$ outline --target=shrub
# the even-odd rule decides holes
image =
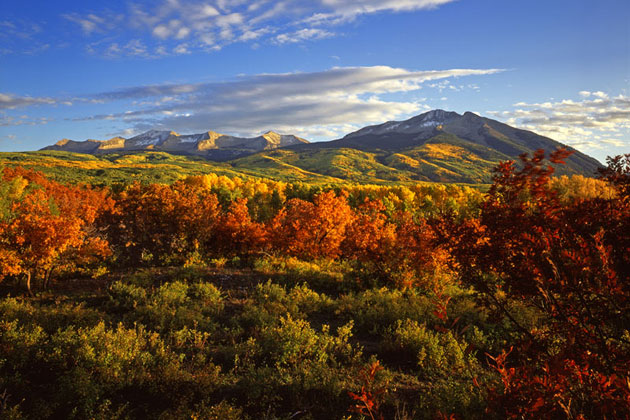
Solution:
[[[256,327],[267,325],[273,325],[277,324],[280,317],[289,314],[295,318],[304,318],[312,314],[323,311],[332,306],[332,300],[323,294],[319,294],[311,289],[305,284],[292,288],[289,293],[283,286],[273,283],[270,280],[263,284],[258,284],[254,290],[251,297],[251,301],[245,305],[241,318],[245,326]]]
[[[124,312],[122,319],[130,325],[135,322],[139,322],[156,331],[169,331],[176,330],[186,327],[211,332],[215,330],[217,326],[215,319],[221,312],[224,306],[220,291],[214,285],[207,283],[198,283],[190,285],[179,281],[166,283],[149,293],[145,289],[129,284],[117,282],[110,287],[110,304],[118,310]]]
[[[237,355],[239,378],[237,389],[246,396],[253,411],[258,413],[265,410],[283,418],[300,411],[307,412],[314,418],[326,418],[332,412],[341,412],[343,405],[347,406],[347,397],[344,391],[347,387],[347,382],[352,366],[360,361],[361,352],[350,344],[352,323],[339,327],[336,334],[332,334],[326,324],[319,332],[312,328],[307,320],[295,319],[288,315],[280,318],[277,324],[263,327],[257,339],[251,338],[240,346],[240,354]],[[322,400],[328,403],[322,405]],[[336,411],[330,407],[337,407]]]
[[[337,314],[354,320],[358,330],[364,333],[375,334],[382,333],[388,328],[396,324],[397,320],[405,319],[420,320],[427,322],[431,322],[435,320],[433,313],[434,305],[428,297],[420,295],[412,290],[404,291],[388,289],[384,287],[379,289],[372,289],[359,293],[342,296],[338,301]]]
[[[59,329],[69,325],[74,325],[80,327],[93,326],[97,324],[102,320],[108,318],[108,315],[94,308],[88,308],[85,302],[75,303],[68,301],[57,302],[54,306],[21,300],[14,298],[7,298],[0,301],[0,318],[9,321],[16,320],[21,325],[36,325],[40,326],[47,332],[52,333]]]
[[[397,320],[396,327],[389,330],[387,336],[386,347],[398,351],[405,356],[415,355],[420,375],[424,377],[440,376],[445,377],[461,374],[464,370],[477,363],[474,359],[465,355],[464,350],[468,344],[464,342],[460,343],[453,335],[451,331],[439,332],[428,330],[425,324],[421,324],[414,320]]]
[[[294,257],[268,256],[264,258],[258,259],[254,262],[254,269],[262,273],[287,286],[292,286],[297,284],[306,283],[311,288],[315,290],[330,293],[337,293],[354,289],[348,278],[354,277],[358,274],[355,269],[348,262],[325,259],[321,259],[313,261],[304,261]]]

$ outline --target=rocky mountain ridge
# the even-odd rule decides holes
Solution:
[[[299,144],[307,144],[308,140],[292,135],[284,135],[269,131],[257,137],[241,137],[226,135],[211,131],[198,134],[190,134],[182,135],[172,131],[151,130],[130,138],[117,137],[107,140],[93,140],[77,141],[66,139],[61,140],[54,145],[46,147],[40,150],[56,150],[80,153],[99,154],[122,152],[147,151],[163,151],[178,154],[184,154],[199,155],[214,160],[225,160],[263,151]]]

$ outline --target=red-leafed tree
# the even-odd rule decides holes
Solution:
[[[147,263],[164,264],[183,261],[192,253],[211,243],[219,215],[218,198],[207,189],[182,183],[171,186],[157,184],[147,185],[137,183],[130,186],[116,197],[117,204],[115,210],[102,220],[103,224],[108,227],[110,241],[114,244],[121,262],[135,266]]]
[[[630,251],[630,208],[624,186],[630,174],[626,165],[609,166],[606,177],[619,186],[617,198],[585,200],[563,205],[549,185],[553,167],[546,162],[544,151],[537,151],[532,158],[521,156],[521,170],[512,162],[503,163],[498,168],[476,231],[473,224],[457,224],[451,248],[459,260],[463,281],[474,286],[487,303],[505,315],[518,332],[513,351],[494,358],[493,363],[501,376],[504,388],[491,390],[491,408],[502,416],[516,418],[626,418],[630,415],[630,273],[627,268]],[[528,308],[538,317],[532,325],[525,325],[513,310],[515,301]],[[571,153],[561,149],[548,156],[551,163],[560,164]]]
[[[239,198],[232,202],[227,212],[219,217],[213,241],[214,245],[210,246],[220,255],[239,255],[260,252],[264,247],[267,240],[267,233],[263,225],[252,220],[247,204],[248,200],[243,198]]]

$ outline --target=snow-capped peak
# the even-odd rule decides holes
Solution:
[[[409,127],[415,126],[420,127],[435,127],[439,125],[443,124],[451,119],[461,117],[460,115],[454,112],[450,112],[439,109],[435,109],[437,110],[432,110],[407,120],[405,125]]]
[[[158,130],[151,130],[136,136],[129,139],[129,142],[135,145],[140,146],[155,145],[159,144],[163,142],[169,137],[173,135],[177,136],[178,134],[174,132],[165,130],[164,131]]]
[[[455,118],[461,117],[458,113],[436,109],[416,116],[404,121],[390,121],[379,125],[369,126],[348,135],[345,137],[353,137],[365,135],[379,135],[393,133],[398,133],[409,134],[418,133],[441,125]]]

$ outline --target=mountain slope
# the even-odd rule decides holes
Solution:
[[[359,181],[364,177],[356,174],[364,174],[365,168],[373,167],[372,175],[380,180],[415,180],[444,182],[491,183],[492,169],[499,161],[518,160],[519,155],[541,149],[550,152],[564,145],[551,139],[468,112],[462,115],[441,110],[435,110],[414,117],[405,121],[391,121],[383,124],[366,127],[335,141],[292,146],[285,150],[301,156],[308,156],[308,159],[296,159],[285,153],[285,158],[297,161],[294,165],[315,172]],[[601,165],[597,160],[569,147],[575,153],[567,159],[567,164],[557,168],[557,174],[577,174],[592,176]],[[327,158],[331,154],[348,155],[348,150],[361,151],[362,154],[353,153],[352,159],[344,159],[345,165],[339,165]],[[252,162],[253,156],[234,161],[236,167]],[[391,170],[376,170],[375,162]],[[313,167],[312,162],[321,162],[317,167]]]

